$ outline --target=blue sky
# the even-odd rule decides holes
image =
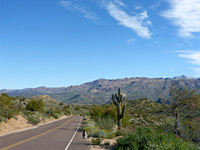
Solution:
[[[0,23],[0,89],[16,89],[41,86],[54,87],[64,87],[72,85],[76,85],[95,80],[100,78],[113,79],[131,77],[163,77],[163,78],[183,75],[200,77],[200,0],[94,0],[31,0],[27,1],[23,0],[1,0],[0,7],[1,18]]]

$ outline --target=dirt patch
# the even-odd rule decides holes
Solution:
[[[35,126],[29,123],[25,118],[20,115],[19,116],[18,114],[17,119],[12,118],[7,121],[6,123],[4,122],[0,123],[0,136],[2,136],[16,132],[20,132],[22,131],[31,129],[36,128],[41,125],[47,124],[52,122],[57,121],[62,119],[67,118],[67,116],[63,116],[58,119],[54,119],[54,118],[47,119],[43,121],[37,125],[35,125]]]
[[[6,123],[4,122],[0,123],[0,135],[5,134],[9,132],[14,131],[19,129],[32,127],[33,125],[29,123],[28,122],[25,118],[20,115],[19,116],[18,114],[17,119],[12,118],[7,121]]]

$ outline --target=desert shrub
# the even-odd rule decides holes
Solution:
[[[80,106],[75,106],[74,109],[76,110],[80,110]]]
[[[51,116],[55,118],[55,119],[59,119],[59,114],[58,114],[54,112],[52,112]]]
[[[87,132],[88,132],[88,136],[91,137],[98,137],[111,139],[116,135],[112,132],[107,130],[101,129],[98,128],[96,124],[93,120],[86,120],[82,122],[83,126],[83,130]]]
[[[109,131],[105,132],[107,133],[106,139],[111,139],[115,137],[115,133]]]
[[[95,121],[97,125],[100,129],[104,129],[110,131],[112,131],[114,127],[116,124],[114,120],[111,116],[108,116],[104,117],[96,119],[96,121]]]
[[[58,109],[56,109],[52,111],[52,116],[56,119],[58,119],[61,115],[62,117],[63,113],[62,110]],[[55,118],[55,116],[58,116],[58,118]]]
[[[129,122],[130,118],[130,115],[128,111],[125,111],[125,114],[123,118],[122,119],[122,126],[125,127],[129,126],[130,124],[130,120]]]
[[[97,133],[98,137],[105,138],[107,137],[107,135],[106,131],[100,129],[100,131],[99,129]]]
[[[84,129],[87,133],[88,131],[88,136],[91,137],[97,137],[106,138],[110,138],[110,139],[114,137],[116,135],[112,132],[107,130],[101,129],[98,128],[96,124],[93,120],[86,120],[82,122],[83,126],[83,131]]]
[[[142,149],[150,149],[161,150],[159,149],[166,150],[172,149],[177,150],[194,150],[198,149],[198,147],[177,137],[175,134],[171,133],[157,132],[152,132],[150,129],[146,128],[142,128],[144,129],[139,128],[135,134],[129,134],[124,136],[124,137],[117,140],[117,144],[115,145],[115,149],[118,150],[123,150]]]
[[[6,122],[8,119],[9,118],[3,117],[0,116],[0,122]]]
[[[18,108],[14,102],[14,98],[7,95],[8,94],[2,93],[4,94],[0,94],[0,115],[1,117],[9,119],[13,117],[19,113],[19,109]],[[1,120],[3,121],[4,119],[1,119],[0,122]]]
[[[42,99],[38,100],[35,100],[33,99],[27,104],[26,109],[32,111],[36,111],[40,112],[43,111],[44,107],[44,103]]]
[[[67,105],[65,105],[63,109],[65,115],[71,115],[71,111],[69,109]]]
[[[187,139],[194,142],[198,142],[196,143],[200,142],[200,120],[195,119],[193,120],[187,120],[185,119],[181,121],[180,129],[181,133],[181,136],[185,139]]]
[[[103,129],[93,128],[90,132],[88,136],[91,137],[97,137],[106,138],[107,136],[107,135],[106,131],[102,130]]]
[[[125,130],[117,130],[116,135],[116,136],[120,136],[125,135]]]
[[[90,113],[88,112],[84,112],[83,116],[90,116]]]
[[[96,121],[98,122],[99,118],[106,120],[107,118],[111,120],[108,121],[112,122],[114,121],[116,124],[117,120],[117,107],[113,104],[112,103],[103,107],[101,106],[96,106],[95,104],[95,106],[91,108],[90,113],[91,117]],[[126,109],[124,117],[122,119],[122,126],[125,127],[129,125],[130,124],[129,119],[130,121],[130,116],[128,111]],[[104,125],[103,126],[105,127],[101,127],[99,128],[103,128],[107,130],[110,130],[109,126],[111,126],[108,123]],[[99,124],[101,126],[102,126],[100,122]],[[113,123],[110,124],[113,125]],[[111,121],[112,119],[113,121]]]
[[[34,125],[36,125],[36,124],[40,123],[40,116],[41,116],[39,112],[35,111],[34,112],[32,111],[25,111],[24,114],[24,116],[29,122],[30,123]]]
[[[90,131],[91,133],[91,130],[95,128],[96,124],[94,121],[90,120],[85,120],[87,121],[83,121],[82,125],[83,123],[83,130],[84,130],[89,133]]]
[[[99,137],[95,139],[94,137],[91,141],[93,145],[100,145],[102,140],[101,139],[100,137]]]
[[[100,106],[96,106],[95,104],[95,106],[91,108],[90,113],[91,117],[95,120],[98,118],[103,116],[104,114],[104,109]]]
[[[38,125],[36,124],[40,123],[40,119],[36,118],[32,116],[29,116],[27,119],[29,122],[30,123],[34,125]]]

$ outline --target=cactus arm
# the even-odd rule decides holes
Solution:
[[[119,97],[121,95],[121,91],[119,87],[118,92]]]
[[[124,105],[123,108],[122,113],[120,117],[123,118],[124,117],[126,105]]]
[[[118,105],[115,99],[114,95],[112,95],[112,98],[114,105],[118,106],[116,105]]]
[[[122,95],[120,95],[119,101],[122,102]]]
[[[116,99],[119,103],[118,99],[120,98],[116,95],[118,94],[115,94]]]

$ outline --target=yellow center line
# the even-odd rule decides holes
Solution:
[[[0,148],[0,150],[6,150],[21,144],[34,139],[41,136],[53,131],[59,128],[65,124],[69,121],[73,119],[74,118],[72,118],[68,120],[59,126],[57,127],[42,133],[38,135],[32,137],[25,140],[23,140],[21,141],[6,147],[2,148]]]

